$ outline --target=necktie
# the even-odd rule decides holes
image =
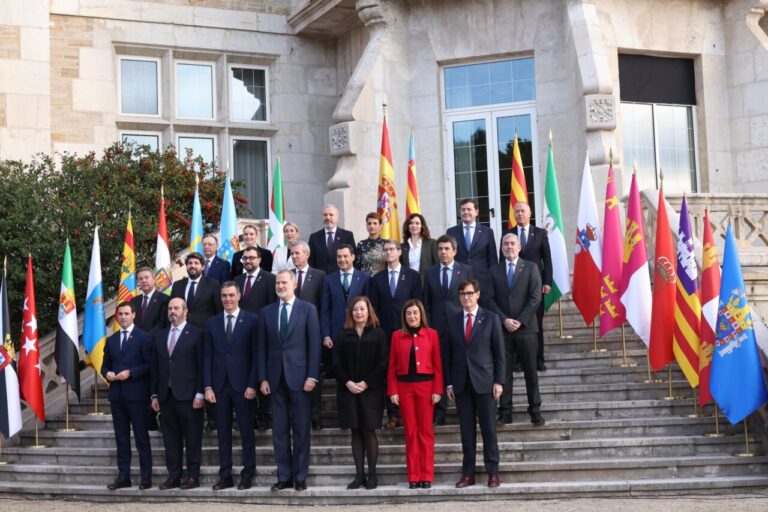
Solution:
[[[253,276],[247,274],[246,279],[246,283],[243,294],[243,300],[247,301],[250,297],[252,290],[252,284]]]
[[[507,279],[508,286],[511,290],[514,281],[515,265],[515,264],[510,262],[508,265],[508,268]]]
[[[449,288],[448,271],[448,267],[443,267],[442,274],[442,280],[441,285],[444,292],[447,292]]]
[[[144,294],[143,299],[141,311],[141,315],[142,319],[144,318],[148,305],[149,299],[148,295]]]
[[[233,322],[234,316],[230,314],[231,315],[227,315],[226,336],[228,344],[230,342],[233,330]]]
[[[287,336],[288,326],[288,314],[287,309],[288,303],[283,301],[280,316],[280,327],[279,325],[281,340],[285,340]]]
[[[169,356],[172,356],[175,346],[177,342],[178,330],[176,327],[173,327],[171,331],[171,337],[168,348]]]
[[[302,270],[298,270],[297,274],[298,274],[296,293],[299,296],[301,296],[301,292],[303,283],[303,272]]]
[[[210,268],[210,264],[211,264],[210,260],[206,260],[204,271],[204,273],[207,277],[208,272]]]
[[[349,275],[348,273],[344,273],[343,276],[342,286],[343,286],[345,293],[349,291]]]
[[[465,243],[468,251],[470,247],[472,242],[472,238],[470,230],[470,226],[465,226]]]
[[[468,312],[467,316],[467,320],[465,330],[465,337],[467,344],[469,343],[472,331],[473,325],[472,318],[472,314]]]
[[[186,301],[188,306],[191,304],[194,298],[195,292],[196,282],[194,281],[190,281],[190,284],[188,292]]]
[[[525,249],[527,242],[526,232],[525,228],[521,228],[520,235],[520,241],[521,251]]]
[[[128,338],[128,331],[124,330],[122,332],[122,337],[120,345],[121,350],[122,350],[127,342]]]
[[[327,241],[326,239],[327,248],[329,255],[331,255],[333,246],[334,239],[333,232],[328,230],[327,235]]]
[[[389,284],[391,294],[394,298],[396,292],[397,284],[396,275],[396,271],[390,271],[390,275]]]

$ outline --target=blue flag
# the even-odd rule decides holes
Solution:
[[[723,260],[721,288],[716,329],[716,337],[711,366],[711,391],[714,398],[730,422],[734,424],[742,420],[768,400],[768,395],[755,337],[749,305],[746,294],[738,254],[731,226],[727,228]]]
[[[237,226],[238,228],[238,224],[235,206],[229,178],[227,176],[223,197],[223,201],[220,230],[221,243],[216,254],[222,259],[231,263],[235,252],[240,251]]]
[[[202,239],[204,230],[201,210],[199,198],[198,184],[198,180],[196,176],[196,185],[193,206],[193,210],[191,226],[190,237],[189,252],[195,252],[202,253]]]

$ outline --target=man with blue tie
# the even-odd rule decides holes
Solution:
[[[238,490],[250,489],[255,472],[255,444],[253,406],[258,386],[257,363],[257,315],[240,309],[238,305],[241,297],[237,283],[227,280],[221,287],[221,301],[225,311],[210,318],[206,324],[204,341],[203,380],[206,401],[216,404],[217,431],[219,455],[219,479],[212,490],[226,489],[233,486],[232,471],[232,412],[236,412],[241,437],[243,466]]]
[[[204,276],[217,280],[221,284],[230,279],[231,271],[229,262],[217,256],[218,240],[214,235],[208,234],[202,240],[203,254],[205,258],[204,267]]]
[[[258,364],[261,393],[272,396],[273,418],[272,434],[278,481],[271,487],[271,491],[280,491],[292,486],[297,491],[305,491],[310,457],[311,417],[311,394],[317,384],[319,376],[321,343],[319,322],[316,309],[312,304],[295,298],[296,276],[288,269],[277,272],[276,281],[277,302],[262,309],[258,340],[259,351]]]
[[[354,247],[343,243],[336,251],[336,258],[338,270],[327,275],[323,284],[320,317],[320,323],[323,345],[327,350],[331,350],[333,346],[333,340],[340,332],[345,322],[347,305],[349,300],[357,296],[363,295],[368,296],[370,278],[368,274],[358,270],[353,267],[355,256]]]
[[[476,277],[484,288],[490,268],[498,262],[498,256],[496,247],[495,236],[491,228],[481,225],[477,220],[479,213],[478,205],[476,199],[466,198],[460,202],[460,211],[461,223],[448,229],[447,234],[453,237],[458,242],[456,260],[471,267]]]
[[[112,415],[117,452],[118,477],[108,486],[109,490],[131,487],[131,447],[130,440],[132,428],[136,446],[139,456],[141,477],[139,490],[152,488],[152,464],[151,449],[147,423],[147,412],[150,395],[150,369],[152,353],[151,338],[144,332],[134,326],[135,312],[134,306],[129,302],[122,302],[118,306],[116,315],[120,330],[107,339],[104,350],[101,374],[110,384],[108,396]]]

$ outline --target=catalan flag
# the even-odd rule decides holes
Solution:
[[[675,255],[673,239],[667,213],[667,208],[662,185],[659,190],[657,212],[657,222],[653,265],[654,269],[650,340],[649,345],[649,356],[651,365],[654,371],[659,370],[674,360],[672,336],[675,322],[674,316],[677,275],[675,264]]]
[[[709,218],[709,211],[705,208],[702,262],[701,312],[700,335],[699,388],[699,402],[702,407],[712,399],[710,388],[710,380],[712,357],[716,336],[717,315],[721,283],[721,277],[716,248]]]
[[[626,318],[625,308],[620,298],[623,264],[623,236],[621,226],[620,208],[616,192],[614,170],[611,162],[609,168],[604,209],[604,235],[603,239],[600,296],[601,303],[600,312],[600,325],[599,330],[600,336],[604,336],[613,329],[620,326]]]
[[[193,208],[191,225],[189,251],[191,253],[193,252],[202,253],[202,240],[204,229],[200,204],[199,197],[199,177],[196,175],[195,191],[193,203]]]
[[[406,207],[406,218],[409,218],[412,213],[421,213],[420,200],[417,177],[416,172],[415,155],[414,138],[412,132],[409,139],[409,156],[407,176]]]
[[[129,301],[136,296],[136,259],[131,214],[129,210],[128,218],[124,240],[121,268],[120,281],[118,291],[118,303]]]
[[[104,300],[100,256],[100,246],[97,226],[94,230],[94,235],[86,297],[83,328],[83,345],[89,365],[95,369],[97,374],[101,375],[101,370],[103,359],[104,348],[106,341],[106,325],[104,311]]]
[[[519,202],[528,203],[528,195],[521,154],[519,148],[517,133],[515,131],[513,147],[513,157],[511,179],[510,189],[509,210],[508,214],[509,218],[508,227],[511,231],[516,225],[516,221],[514,217],[514,206]]]
[[[385,115],[383,124],[379,176],[377,210],[382,220],[381,238],[391,240],[401,242],[400,229],[394,180],[394,173],[387,124]]]
[[[700,327],[701,307],[698,284],[698,271],[695,259],[693,241],[686,201],[684,196],[681,208],[677,244],[677,282],[674,311],[673,350],[675,358],[689,383],[694,389],[699,383],[699,372]]]
[[[161,193],[159,214],[155,264],[155,287],[158,292],[170,295],[173,282],[172,275],[170,250],[165,211],[165,204],[163,187],[161,185]]]

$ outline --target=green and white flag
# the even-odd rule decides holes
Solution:
[[[78,324],[71,257],[70,247],[67,239],[64,257],[60,292],[55,349],[55,358],[58,373],[68,384],[80,399],[80,360],[78,336]]]
[[[268,244],[267,249],[273,252],[278,248],[285,247],[285,243],[283,231],[285,220],[284,200],[282,182],[280,160],[278,155],[276,162],[273,175],[272,191],[269,214],[269,221]]]
[[[544,226],[548,233],[553,272],[552,292],[544,297],[545,311],[561,297],[571,291],[569,271],[559,194],[553,154],[553,149],[550,135],[545,192],[544,215]]]

